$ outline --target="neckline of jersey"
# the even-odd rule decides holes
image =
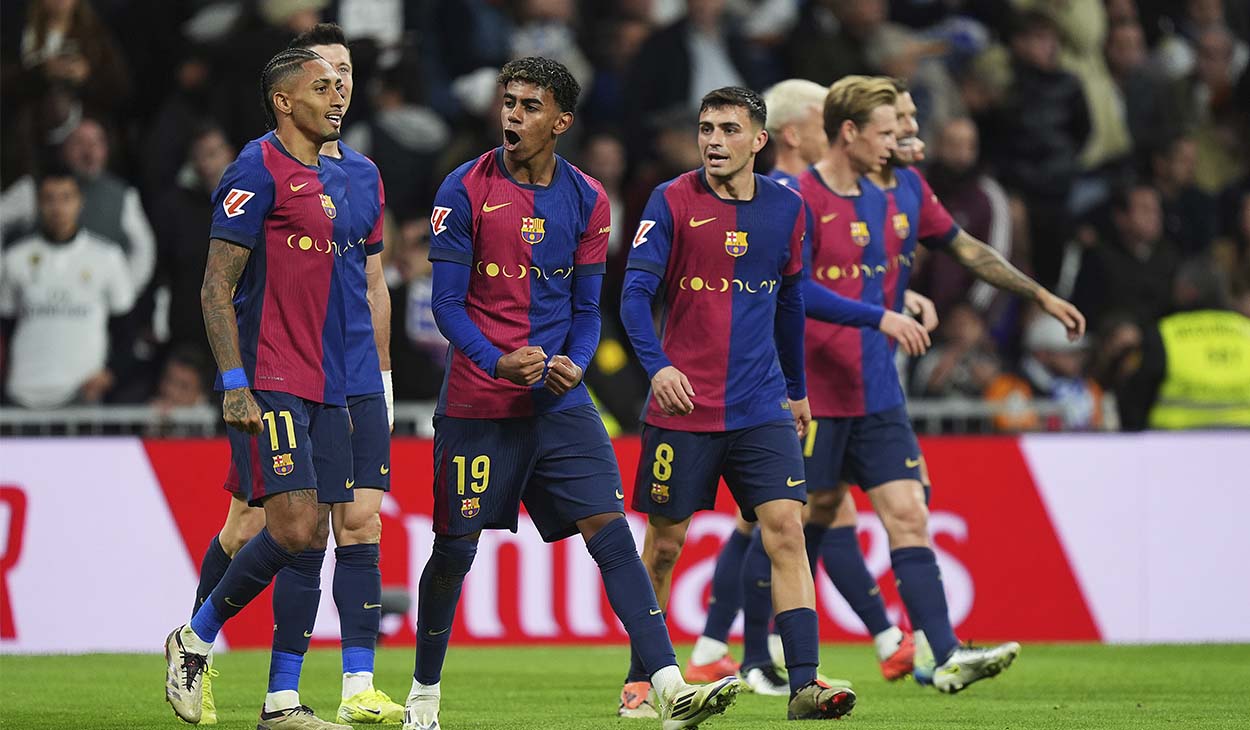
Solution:
[[[313,171],[319,172],[321,168],[319,163],[318,166],[307,165],[289,153],[284,146],[281,141],[277,136],[275,131],[270,131],[268,135],[270,141],[280,153],[287,157],[301,166]],[[318,157],[319,162],[322,156],[319,152]]]
[[[861,176],[858,178],[860,185],[860,192],[855,195],[846,195],[839,193],[832,188],[820,173],[815,164],[813,164],[808,169],[810,173],[822,186],[832,194],[840,198],[848,200],[852,200],[863,196],[863,182],[869,182],[865,176]]]
[[[500,146],[495,149],[494,159],[497,167],[501,174],[505,176],[508,181],[521,188],[529,190],[544,190],[554,187],[560,175],[561,169],[561,159],[559,155],[555,155],[556,164],[550,182],[546,185],[531,184],[521,183],[514,178],[505,165],[503,159],[504,148]]]
[[[746,205],[752,203],[759,197],[761,189],[761,182],[760,178],[765,177],[757,173],[752,173],[755,179],[755,189],[753,197],[749,199],[724,198],[718,195],[711,187],[707,180],[707,176],[705,167],[701,167],[694,171],[704,190],[714,198],[719,201],[733,205]]]

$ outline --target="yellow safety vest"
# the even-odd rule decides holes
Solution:
[[[1172,315],[1161,320],[1159,326],[1166,355],[1166,374],[1149,417],[1149,427],[1156,429],[1182,429],[1236,427],[1250,428],[1250,319],[1232,311],[1203,310]]]

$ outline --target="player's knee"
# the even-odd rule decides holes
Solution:
[[[772,516],[766,521],[761,520],[761,529],[765,549],[772,561],[784,560],[787,556],[802,556],[806,562],[806,548],[802,522],[800,512],[796,511],[792,514]]]
[[[650,568],[653,574],[666,574],[672,571],[678,561],[683,547],[684,539],[673,536],[657,536],[654,541],[650,556],[648,568]]]
[[[883,515],[883,523],[887,530],[892,545],[896,547],[907,545],[924,545],[928,543],[928,511],[922,502],[894,506],[888,515]]]
[[[285,550],[292,553],[298,553],[310,548],[313,544],[318,530],[315,519],[302,519],[300,520],[293,520],[279,524],[271,524],[268,528],[273,539]]]
[[[235,554],[264,528],[265,524],[264,512],[260,510],[249,510],[228,519],[220,532],[218,538],[224,552],[233,558]]]
[[[335,523],[334,528],[336,545],[343,546],[358,544],[376,544],[380,542],[382,527],[380,515],[376,513],[355,514],[349,510],[342,520]]]
[[[842,494],[839,490],[827,490],[829,491],[809,492],[808,497],[808,521],[813,524],[828,525],[832,524],[837,516]]]

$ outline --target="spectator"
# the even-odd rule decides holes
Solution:
[[[1198,150],[1197,185],[1208,193],[1217,194],[1225,187],[1246,174],[1247,170],[1245,146],[1247,112],[1245,99],[1238,99],[1236,93],[1237,72],[1234,67],[1234,38],[1223,25],[1204,29],[1197,39],[1198,58],[1194,72],[1185,82],[1184,100],[1187,108],[1192,111]]]
[[[435,323],[432,312],[432,266],[428,259],[430,232],[428,219],[423,217],[402,223],[398,244],[392,246],[390,261],[385,272],[392,303],[392,331],[391,357],[393,370],[402,376],[395,379],[395,400],[429,400],[437,397],[442,381],[448,345]]]
[[[1161,197],[1165,238],[1175,243],[1183,256],[1205,252],[1219,229],[1217,200],[1198,189],[1195,183],[1197,163],[1197,146],[1193,137],[1176,137],[1156,150],[1151,159],[1152,181]]]
[[[1085,253],[1076,280],[1073,300],[1096,328],[1114,313],[1126,313],[1146,321],[1152,321],[1167,312],[1172,275],[1180,261],[1173,244],[1163,238],[1162,208],[1158,191],[1144,183],[1137,183],[1115,194],[1112,210],[1113,233],[1111,241],[1103,241]]]
[[[177,65],[173,84],[161,100],[143,143],[144,150],[160,150],[159,154],[145,154],[140,161],[142,192],[146,203],[152,205],[177,184],[180,170],[184,167],[192,134],[204,127],[205,109],[212,109],[212,68],[207,50],[203,48],[191,48]]]
[[[1078,79],[1059,67],[1058,51],[1059,35],[1053,21],[1041,12],[1024,13],[1017,22],[1011,38],[1013,80],[1003,107],[999,109],[987,140],[999,178],[1005,186],[1024,201],[1029,213],[1029,237],[1035,278],[1044,286],[1053,286],[1056,282],[1064,246],[1070,233],[1068,196],[1081,170],[1080,155],[1090,131],[1090,121],[1083,90]]]
[[[1250,48],[1244,40],[1236,39],[1228,28],[1222,0],[1185,0],[1183,13],[1175,19],[1175,32],[1170,33],[1158,42],[1155,54],[1156,64],[1173,79],[1185,78],[1197,71],[1202,62],[1202,37],[1206,32],[1216,29],[1223,31],[1228,36],[1232,77],[1236,77],[1245,69],[1250,58]]]
[[[1114,95],[1122,109],[1136,150],[1142,152],[1155,149],[1169,139],[1179,134],[1184,124],[1185,111],[1181,102],[1179,87],[1160,74],[1149,64],[1143,29],[1135,19],[1111,23],[1105,48],[1107,66],[1115,85]]]
[[[27,408],[53,408],[75,403],[99,403],[114,383],[109,366],[109,317],[123,315],[133,306],[135,294],[120,247],[79,225],[83,199],[77,179],[66,170],[47,172],[37,185],[40,230],[7,248],[0,271],[0,317],[13,319],[5,395],[12,401]]]
[[[1177,273],[1173,290],[1176,312],[1162,319],[1157,325],[1144,328],[1138,367],[1118,392],[1123,427],[1129,430],[1154,429],[1250,428],[1250,341],[1250,317],[1230,310],[1222,278],[1207,260],[1197,259],[1185,264]]]
[[[426,5],[427,13],[423,27],[438,30],[424,35],[421,47],[421,69],[431,105],[445,118],[455,121],[467,112],[476,116],[481,110],[466,109],[466,87],[474,84],[474,77],[480,77],[494,89],[494,79],[499,68],[509,59],[511,34],[513,23],[505,4],[491,0],[430,0]],[[489,79],[483,70],[489,70]]]
[[[209,230],[211,226],[212,206],[211,197],[223,173],[236,156],[221,127],[206,123],[192,133],[189,151],[177,176],[177,184],[159,198],[153,222],[159,240],[158,283],[169,290],[169,340],[171,347],[189,349],[208,354],[200,300],[200,291],[207,259]]]
[[[870,72],[870,66],[867,57],[872,37],[887,20],[886,0],[812,0],[805,8],[789,44],[790,76],[809,79],[826,86],[846,74]]]
[[[1088,358],[1084,341],[1073,342],[1068,339],[1065,328],[1054,318],[1035,314],[1026,329],[1024,340],[1026,353],[1022,359],[1017,373],[1004,374],[995,379],[985,391],[985,398],[992,402],[1002,402],[1007,410],[994,418],[995,426],[1000,431],[1064,431],[1101,429],[1103,425],[1103,389],[1086,372]],[[1033,407],[1034,402],[1058,406],[1057,413],[1043,416]]]
[[[986,242],[1009,260],[1012,256],[1011,217],[1007,195],[997,181],[985,173],[980,165],[979,135],[975,123],[969,118],[956,118],[947,123],[939,132],[937,146],[927,177],[932,188],[959,225],[975,237]],[[939,312],[945,312],[966,297],[982,313],[987,312],[997,295],[997,289],[975,278],[961,265],[948,256],[925,256],[913,287],[933,300]]]
[[[579,110],[590,127],[616,126],[621,123],[626,110],[625,85],[628,71],[639,49],[653,30],[650,24],[641,19],[624,17],[602,23],[595,29],[590,52],[594,54],[596,70],[591,87],[584,92],[584,100]]]
[[[577,10],[574,0],[521,0],[518,11],[517,26],[511,34],[511,57],[541,56],[559,61],[568,69],[582,88],[589,88],[593,78],[593,68],[577,44],[575,26]]]
[[[174,409],[191,407],[206,404],[216,369],[199,349],[182,347],[173,350],[167,359],[158,384],[157,391],[150,404],[164,415]]]
[[[925,397],[949,397],[980,398],[992,381],[1000,374],[1001,365],[994,342],[979,312],[968,304],[957,304],[944,313],[941,330],[941,342],[917,361],[910,381],[914,395]]]
[[[136,292],[142,292],[150,281],[155,267],[155,238],[142,205],[138,191],[124,180],[108,170],[110,151],[107,133],[100,122],[89,118],[83,120],[69,135],[61,149],[63,163],[78,177],[82,200],[81,225],[101,237],[120,245],[126,258],[131,283]],[[27,175],[13,184],[0,198],[0,225],[4,230],[26,232],[35,225],[38,208],[35,179]]]

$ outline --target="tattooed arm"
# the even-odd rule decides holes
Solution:
[[[1085,333],[1085,318],[1077,308],[1053,294],[1009,263],[998,251],[961,230],[950,243],[949,250],[952,256],[979,279],[993,286],[1035,301],[1046,313],[1060,321],[1068,330],[1069,339],[1074,341]]]
[[[219,239],[211,239],[204,279],[201,291],[201,305],[209,343],[220,372],[242,367],[236,316],[232,301],[232,294],[250,255],[250,249]],[[249,387],[226,390],[223,402],[223,416],[227,425],[253,435],[261,433],[261,411]]]

